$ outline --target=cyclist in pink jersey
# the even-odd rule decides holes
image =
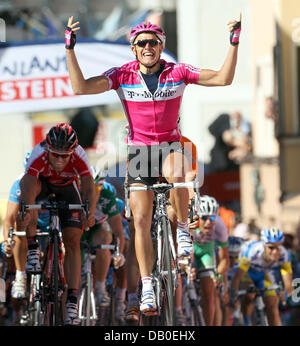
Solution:
[[[130,36],[131,49],[136,59],[120,67],[115,67],[97,76],[85,79],[79,66],[74,50],[76,39],[76,32],[80,29],[79,22],[73,23],[73,17],[69,17],[67,28],[65,32],[67,61],[72,87],[75,94],[94,94],[101,93],[111,90],[116,90],[121,101],[129,124],[128,145],[128,163],[127,184],[152,184],[156,182],[158,177],[162,176],[169,182],[183,182],[185,178],[184,168],[186,164],[180,143],[180,133],[178,127],[178,120],[180,104],[185,87],[189,84],[195,84],[205,86],[221,86],[230,85],[233,81],[237,59],[239,38],[241,27],[241,18],[237,21],[229,21],[228,26],[230,33],[230,46],[224,63],[220,70],[200,69],[184,63],[175,64],[164,61],[160,56],[165,46],[166,36],[163,30],[159,26],[146,22],[132,29]],[[153,248],[149,230],[152,218],[153,192],[149,191],[139,191],[130,194],[130,203],[135,225],[135,248],[143,284],[140,310],[144,313],[150,313],[156,310],[156,305],[151,276],[153,260]],[[193,250],[193,245],[188,229],[188,202],[189,198],[187,189],[174,189],[171,193],[171,200],[178,219],[177,237],[178,249],[178,256],[190,256]]]
[[[27,204],[33,204],[37,201],[46,200],[49,194],[55,193],[57,202],[61,201],[71,204],[80,204],[87,199],[89,203],[89,218],[85,219],[85,214],[80,210],[68,210],[59,212],[63,238],[66,253],[64,259],[64,267],[68,288],[66,306],[65,324],[76,325],[81,324],[78,315],[78,306],[77,297],[80,280],[81,266],[80,241],[83,226],[93,226],[95,221],[94,216],[96,205],[96,192],[91,169],[86,154],[83,149],[78,143],[77,135],[70,125],[62,123],[50,128],[45,140],[35,146],[28,160],[25,173],[20,183],[21,191],[20,201],[24,201]],[[24,220],[18,215],[18,227],[22,230],[27,228],[27,236],[28,248],[26,268],[27,272],[41,272],[40,251],[35,239],[37,219],[37,211],[31,210],[25,214]]]

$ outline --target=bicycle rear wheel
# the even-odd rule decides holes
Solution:
[[[162,231],[163,237],[162,259],[161,257],[162,267],[161,271],[162,281],[161,312],[162,324],[168,326],[175,326],[175,313],[174,294],[175,292],[173,270],[175,270],[175,264],[172,258],[171,252],[168,235],[168,228],[170,226],[165,217],[160,219],[160,226]]]

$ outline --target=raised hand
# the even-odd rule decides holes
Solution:
[[[74,47],[76,43],[76,32],[81,29],[80,28],[78,25],[79,25],[79,21],[73,23],[73,16],[71,16],[70,18],[69,16],[67,27],[65,31],[65,48],[68,49],[74,49]]]
[[[239,38],[241,30],[241,20],[242,16],[241,13],[240,13],[238,21],[234,20],[227,23],[229,31],[230,31],[230,43],[233,45],[238,45],[239,43]]]

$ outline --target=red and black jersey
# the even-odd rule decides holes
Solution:
[[[51,165],[48,158],[48,154],[46,142],[44,141],[35,146],[29,159],[27,164],[26,171],[27,174],[34,176],[38,178],[43,177],[47,179],[49,183],[55,186],[66,186],[70,184],[79,177],[82,177],[92,175],[90,165],[86,154],[83,148],[79,144],[76,148],[72,154],[70,159],[67,165],[61,172],[57,172]]]

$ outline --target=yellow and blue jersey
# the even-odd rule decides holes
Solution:
[[[265,260],[264,253],[264,243],[261,241],[251,241],[246,244],[242,248],[239,258],[239,263],[238,267],[247,273],[243,279],[244,282],[254,282],[257,287],[261,288],[265,287],[269,287],[277,283],[280,275],[292,274],[291,260],[289,252],[280,244],[280,258],[276,261],[270,262]],[[265,295],[276,295],[276,291],[268,291]]]

